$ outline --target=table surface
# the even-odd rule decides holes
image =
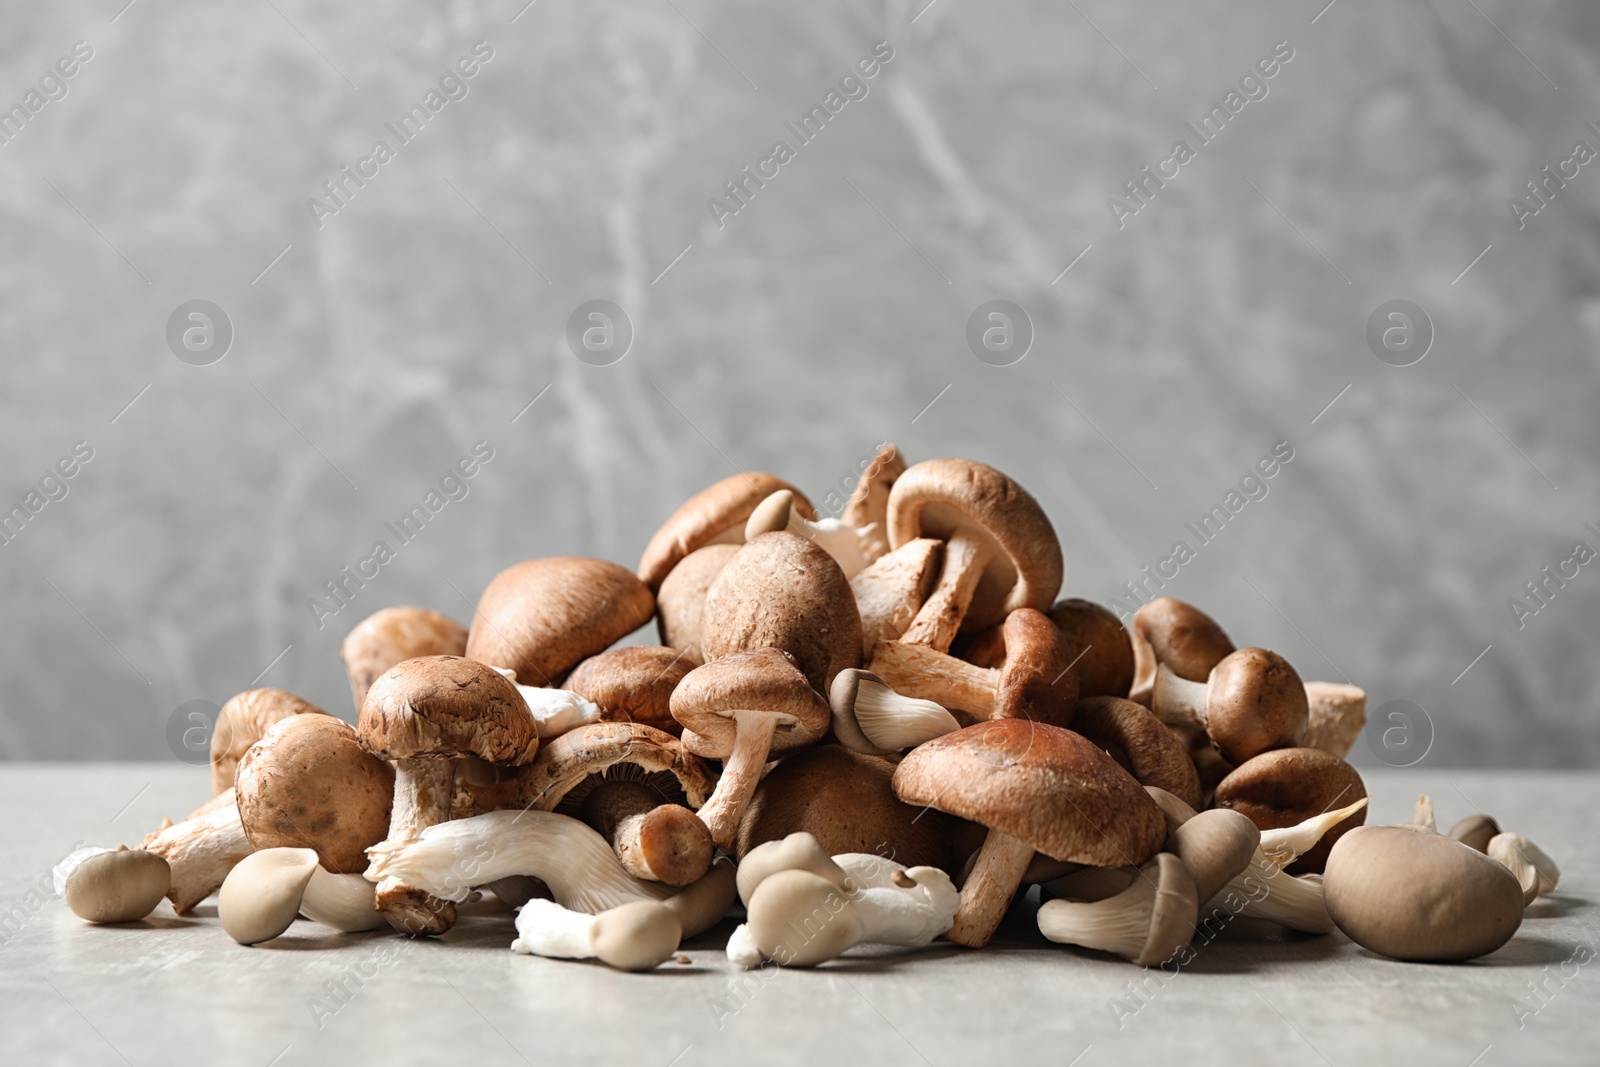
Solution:
[[[303,921],[269,945],[246,950],[222,934],[212,902],[179,919],[165,903],[144,923],[99,928],[78,921],[49,890],[49,868],[76,842],[134,844],[165,815],[181,816],[208,794],[207,771],[150,764],[0,766],[0,804],[17,815],[0,836],[7,861],[0,881],[0,1060],[8,1064],[239,1064],[251,1067],[372,1060],[371,1051],[394,1052],[406,1062],[530,1063],[625,1062],[651,1067],[729,1062],[918,1064],[1037,1063],[1058,1067],[1163,1062],[1494,1065],[1516,1063],[1594,1063],[1600,1030],[1600,909],[1594,897],[1600,866],[1583,846],[1595,840],[1600,774],[1457,771],[1369,772],[1373,822],[1404,821],[1419,792],[1431,793],[1443,823],[1480,809],[1540,843],[1563,868],[1560,889],[1532,907],[1514,940],[1488,958],[1452,966],[1406,964],[1372,956],[1340,935],[1306,937],[1248,920],[1237,921],[1173,979],[1108,957],[1049,945],[1032,926],[1033,900],[1018,903],[990,949],[858,950],[816,971],[738,972],[721,954],[729,923],[685,946],[690,962],[635,976],[588,964],[514,955],[510,912],[490,902],[466,907],[461,923],[441,940],[409,941],[391,936],[335,934]]]

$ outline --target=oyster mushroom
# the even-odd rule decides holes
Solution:
[[[1531,904],[1537,897],[1552,892],[1559,882],[1560,870],[1554,861],[1532,841],[1520,834],[1502,832],[1490,839],[1485,851],[1490,858],[1501,863],[1516,876],[1522,889],[1525,904]]]
[[[1046,901],[1039,909],[1036,920],[1041,933],[1051,941],[1110,952],[1142,966],[1159,965],[1186,949],[1194,935],[1200,905],[1195,883],[1184,863],[1171,853],[1162,852],[1143,865],[1129,887],[1115,896],[1096,902]]]
[[[564,959],[598,959],[614,968],[627,971],[650,970],[669,959],[677,950],[683,935],[681,923],[673,911],[660,902],[644,900],[630,902],[593,915],[570,910],[551,900],[533,899],[522,907],[515,922],[519,936],[511,945],[512,952]]]
[[[82,920],[98,924],[132,922],[149,915],[168,891],[171,874],[169,863],[159,855],[143,850],[130,850],[123,846],[115,850],[92,848],[76,850],[53,869],[53,878],[57,894],[63,897],[69,909]]]
[[[877,675],[858,669],[848,669],[836,675],[829,694],[834,734],[841,744],[850,750],[867,755],[886,756],[914,747],[933,738],[960,728],[962,724],[943,707],[934,701],[902,696]]]
[[[835,559],[847,581],[887,551],[886,534],[875,524],[859,528],[836,518],[807,519],[796,513],[794,492],[783,488],[774,492],[760,503],[747,519],[743,536],[747,543],[763,533],[786,531],[815,543]]]

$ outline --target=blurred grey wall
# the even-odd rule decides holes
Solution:
[[[821,497],[883,438],[915,458],[970,455],[1012,473],[1053,515],[1069,560],[1066,592],[1110,602],[1132,581],[1202,604],[1241,642],[1278,648],[1308,676],[1366,685],[1375,721],[1353,762],[1541,766],[1600,765],[1600,571],[1576,546],[1599,550],[1600,171],[1575,146],[1600,147],[1600,10],[1580,2],[969,3],[493,2],[355,4],[6,1],[1,21],[0,119],[0,507],[22,506],[0,549],[0,754],[13,759],[173,758],[169,727],[187,701],[218,702],[251,684],[284,686],[351,718],[337,645],[349,626],[380,605],[422,603],[461,618],[497,569],[532,555],[588,553],[633,565],[648,535],[685,495],[740,468],[772,469]],[[493,457],[438,493],[439,510],[407,544],[386,531],[480,442]],[[393,554],[336,616],[307,605],[382,539]],[[595,350],[569,344],[568,318],[589,300],[612,301],[627,318],[579,319]],[[1270,479],[1246,477],[1276,446],[1293,450]],[[1228,517],[1207,541],[1190,525],[1217,505]]]

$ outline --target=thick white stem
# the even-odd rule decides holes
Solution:
[[[1284,873],[1258,850],[1245,870],[1229,882],[1209,903],[1215,905],[1219,900],[1224,908],[1237,908],[1237,914],[1264,919],[1305,933],[1324,934],[1332,931],[1334,923],[1327,910],[1320,880],[1294,877]]]
[[[312,873],[298,910],[308,919],[343,932],[360,932],[388,925],[387,921],[377,909],[375,901],[375,886],[358,874],[331,873],[318,866]]]
[[[1157,664],[1155,671],[1155,679],[1152,700],[1152,710],[1165,724],[1191,727],[1203,732],[1206,727],[1206,707],[1209,690],[1208,684],[1183,679],[1164,664]]]
[[[588,959],[594,957],[593,935],[597,920],[593,915],[576,912],[548,900],[534,899],[527,902],[518,914],[515,924],[519,935],[510,948],[515,952],[564,959]]]
[[[1095,902],[1049,901],[1042,905],[1037,916],[1038,927],[1046,938],[1057,943],[1076,945],[1108,952],[1131,960],[1142,953],[1149,936],[1157,887],[1150,877],[1137,877],[1127,889],[1113,897]]]
[[[697,813],[706,826],[717,846],[725,849],[733,846],[739,823],[760,779],[781,716],[772,713],[740,710],[730,713],[737,724],[733,749],[725,759],[722,774],[712,795]]]

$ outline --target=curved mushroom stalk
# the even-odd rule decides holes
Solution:
[[[1188,727],[1204,733],[1206,727],[1206,708],[1209,689],[1208,683],[1191,681],[1180,677],[1163,662],[1154,668],[1154,681],[1151,700],[1151,708],[1163,722],[1171,726]]]
[[[885,553],[888,547],[885,532],[881,524],[875,523],[859,526],[834,518],[824,517],[814,521],[799,515],[794,508],[794,492],[781,488],[769,495],[751,513],[744,528],[744,540],[748,542],[761,534],[783,530],[815,542],[838,563],[846,579],[850,579]]]
[[[1530,904],[1538,897],[1552,892],[1559,882],[1560,870],[1554,861],[1532,841],[1518,833],[1502,832],[1491,838],[1485,850],[1488,856],[1506,866],[1517,879],[1523,890],[1524,904]]]
[[[372,881],[393,880],[422,889],[436,898],[457,903],[466,900],[474,887],[515,875],[529,875],[545,882],[557,904],[591,914],[637,900],[659,900],[671,893],[669,886],[630,878],[603,837],[579,820],[554,813],[531,811],[495,811],[431,826],[409,841],[387,840],[367,850],[370,864],[365,876]]]
[[[1410,821],[1410,825],[1419,827],[1431,833],[1438,833],[1435,817],[1434,806],[1430,796],[1426,794],[1421,794],[1414,807]]]
[[[1162,853],[1142,867],[1130,887],[1115,896],[1096,902],[1048,901],[1040,907],[1036,920],[1041,933],[1052,942],[1077,945],[1117,954],[1142,966],[1160,965],[1185,949],[1193,938],[1200,908],[1195,883],[1183,862],[1171,853]]]
[[[883,756],[905,750],[960,728],[961,723],[942,706],[931,700],[902,696],[876,675],[866,671],[852,669],[839,672],[830,690],[830,703],[834,733],[843,747],[868,755]]]
[[[1280,869],[1288,866],[1300,856],[1315,847],[1327,833],[1341,822],[1366,808],[1370,798],[1365,797],[1343,808],[1317,815],[1289,827],[1261,831],[1259,849],[1267,861]]]
[[[777,732],[781,726],[794,727],[798,721],[789,715],[755,710],[737,710],[723,713],[735,726],[734,746],[723,762],[722,773],[714,792],[697,814],[720,847],[730,847],[736,836],[739,822],[759,781]]]
[[[512,952],[562,959],[600,959],[613,968],[631,971],[649,970],[668,960],[677,950],[682,938],[682,929],[676,914],[662,903],[653,901],[635,901],[592,915],[569,910],[550,900],[530,900],[517,915],[516,926],[519,936],[511,945]]]
[[[230,870],[254,850],[246,836],[231,787],[225,795],[229,798],[202,816],[171,825],[145,837],[143,849],[167,860],[171,874],[167,896],[177,914],[183,915],[220,888]]]
[[[524,700],[532,717],[541,741],[552,739],[579,727],[603,721],[603,711],[598,705],[569,690],[530,686],[517,683],[517,688]],[[507,668],[493,667],[497,672],[516,683],[516,671]]]

